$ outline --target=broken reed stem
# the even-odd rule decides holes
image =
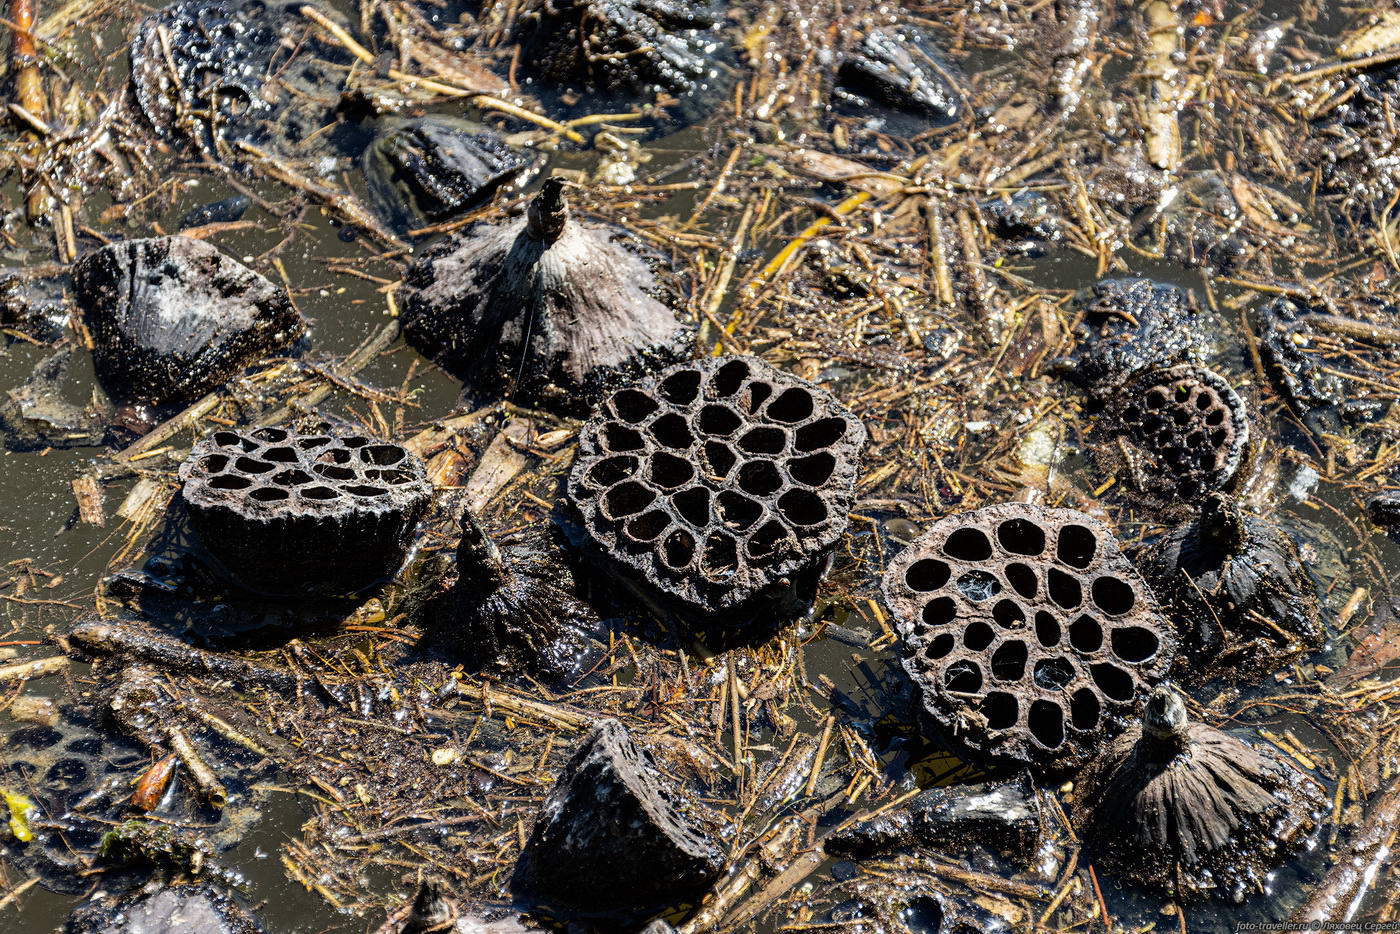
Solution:
[[[11,0],[8,12],[13,31],[12,52],[13,84],[16,103],[28,120],[32,128],[47,125],[48,107],[34,34],[37,18],[38,0]],[[32,222],[48,214],[49,198],[43,181],[34,180],[26,200],[26,211]],[[31,142],[37,142],[37,137],[32,133],[27,135]]]
[[[165,732],[174,752],[191,777],[203,797],[215,808],[223,808],[227,802],[226,790],[210,766],[204,760],[180,727],[171,725]]]

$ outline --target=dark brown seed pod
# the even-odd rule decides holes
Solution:
[[[1199,362],[1203,356],[1202,327],[1194,296],[1183,288],[1146,279],[1105,279],[1094,284],[1078,301],[1084,317],[1076,330],[1077,346],[1073,355],[1057,363],[1055,368],[1098,399],[1106,399],[1130,377],[1142,371]]]
[[[1075,511],[1008,502],[941,519],[892,562],[883,579],[884,594],[902,638],[901,662],[921,691],[925,712],[972,750],[992,758],[1028,764],[1049,773],[1078,767],[1130,722],[1147,690],[1169,671],[1177,649],[1170,625],[1158,615],[1152,596],[1107,529],[1095,519]]]
[[[303,334],[306,325],[282,289],[204,241],[179,236],[121,241],[86,254],[72,267],[74,293],[94,340],[94,366],[105,389],[118,400],[157,403],[185,401],[210,391],[264,355],[288,347]]]
[[[1148,699],[1141,724],[1120,737],[1078,778],[1072,812],[1079,834],[1102,868],[1179,900],[1222,896],[1240,903],[1250,893],[1263,891],[1266,874],[1301,847],[1327,805],[1320,785],[1267,747],[1255,746],[1205,724],[1190,721],[1182,696],[1169,686],[1161,686]]]
[[[560,179],[547,179],[524,217],[499,224],[481,224],[429,250],[407,271],[402,321],[409,344],[464,381],[469,394],[482,399],[503,395],[521,404],[573,415],[586,415],[603,394],[630,379],[691,356],[693,328],[676,317],[680,298],[661,271],[663,259],[622,228],[581,222],[571,216]]]
[[[499,189],[517,187],[535,176],[543,160],[509,146],[500,135],[477,123],[442,115],[410,119],[388,118],[379,125],[377,135],[362,157],[363,169],[375,208],[399,232],[445,221],[488,203]]]
[[[348,65],[350,55],[338,45],[320,40],[301,11],[309,4],[271,0],[178,0],[144,19],[130,47],[132,90],[138,109],[162,138],[186,137],[204,155],[217,159],[230,151],[222,140],[248,140],[277,147],[300,145],[326,124],[330,105],[343,80],[343,73],[330,65]],[[311,9],[330,20],[344,19],[334,12],[311,3]]]
[[[199,442],[179,470],[191,527],[216,565],[236,583],[255,592],[279,595],[344,594],[359,591],[394,576],[409,551],[415,526],[429,503],[432,491],[422,460],[400,445],[346,433],[307,434],[283,428],[265,427],[248,430],[218,429]]]
[[[511,883],[512,893],[542,906],[587,914],[642,917],[703,892],[720,873],[723,858],[705,827],[718,825],[716,817],[665,779],[651,756],[638,746],[622,723],[611,719],[601,721],[577,748],[542,806]]]
[[[457,552],[457,579],[448,598],[451,605],[450,633],[441,634],[460,653],[466,654],[474,667],[486,667],[514,674],[526,673],[546,678],[582,674],[586,667],[581,664],[587,653],[584,634],[598,629],[598,615],[576,597],[572,574],[559,557],[547,530],[533,529],[504,538],[498,545],[469,511],[464,510],[461,521],[462,536]]]
[[[1274,525],[1221,494],[1211,494],[1197,519],[1181,524],[1144,551],[1138,563],[1144,575],[1173,618],[1181,641],[1180,676],[1202,681],[1211,677],[1252,678],[1277,670],[1307,650],[1319,648],[1325,639],[1316,590],[1292,540]]]
[[[865,431],[858,419],[827,392],[751,357],[721,357],[677,366],[611,396],[582,431],[568,493],[598,551],[635,580],[680,602],[686,609],[715,620],[759,601],[789,598],[815,581],[847,524]]]
[[[1182,514],[1211,492],[1233,488],[1246,457],[1250,437],[1248,415],[1244,403],[1224,379],[1205,367],[1182,366],[1142,371],[1124,382],[1107,402],[1104,412],[1094,422],[1089,437],[1096,458],[1122,481],[1131,494],[1143,504],[1165,514]]]
[[[675,126],[708,116],[717,102],[724,99],[735,78],[732,52],[720,29],[725,19],[723,6],[706,0],[548,0],[520,18],[517,36],[521,43],[521,72],[567,97],[578,97],[586,109],[608,102],[633,108],[653,108],[658,101],[668,101],[665,123]]]

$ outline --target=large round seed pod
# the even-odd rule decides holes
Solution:
[[[722,357],[679,365],[609,397],[580,434],[577,457],[569,479],[569,498],[581,514],[595,554],[646,589],[659,592],[686,611],[717,620],[764,601],[805,601],[825,567],[827,558],[847,526],[859,458],[867,434],[858,419],[826,391],[751,357]]]
[[[1181,642],[1180,677],[1203,679],[1212,677],[1251,678],[1278,669],[1306,650],[1319,648],[1325,638],[1315,586],[1291,538],[1263,517],[1246,512],[1241,505],[1223,494],[1211,494],[1198,517],[1175,528],[1143,552],[1138,563],[1144,575],[1173,618]]]
[[[724,20],[724,6],[707,0],[538,0],[519,21],[517,36],[521,42],[520,68],[529,80],[558,93],[561,102],[573,98],[577,106],[564,109],[597,112],[598,107],[662,108],[665,125],[676,126],[708,116],[727,95],[736,75],[731,47],[721,31]]]
[[[178,0],[150,14],[141,24],[130,47],[131,87],[137,108],[162,138],[184,137],[211,159],[238,153],[226,141],[246,140],[280,149],[299,147],[323,128],[345,78],[343,67],[353,60],[343,46],[324,39],[301,11],[309,5],[298,0]],[[345,23],[343,16],[333,10],[310,3],[324,18]]]
[[[373,203],[383,218],[401,232],[450,219],[486,204],[499,189],[518,187],[536,175],[542,159],[509,146],[500,135],[479,124],[443,115],[408,119],[391,117],[381,122],[361,161]]]
[[[189,522],[212,563],[238,585],[255,592],[276,595],[336,595],[357,592],[394,576],[411,547],[414,528],[428,505],[432,491],[422,460],[400,445],[342,432],[308,434],[283,428],[263,427],[250,430],[222,429],[209,434],[197,444],[179,470]]]
[[[1249,892],[1263,892],[1267,873],[1303,845],[1327,806],[1320,785],[1270,749],[1251,744],[1205,724],[1191,721],[1179,692],[1162,685],[1148,699],[1141,724],[1120,737],[1078,778],[1072,812],[1080,836],[1101,868],[1180,900],[1222,896],[1241,902]]]
[[[1110,397],[1101,415],[1094,420],[1089,437],[1095,457],[1122,482],[1134,499],[1165,515],[1183,515],[1210,493],[1233,488],[1241,474],[1249,446],[1249,420],[1245,404],[1223,378],[1205,367],[1185,366],[1144,370],[1128,378]]]
[[[1170,624],[1160,617],[1151,594],[1106,527],[1096,520],[1074,510],[1008,502],[941,519],[892,561],[883,579],[884,595],[900,633],[902,665],[921,690],[923,708],[933,721],[979,755],[1026,764],[1051,773],[1079,767],[1109,739],[1127,727],[1149,689],[1169,671],[1177,649]]]
[[[123,401],[162,403],[189,400],[210,391],[267,353],[288,347],[304,333],[305,323],[282,289],[204,241],[177,236],[123,241],[100,248],[78,259],[71,272],[75,295],[93,339],[93,359],[98,378],[110,395]]]
[[[426,252],[407,272],[402,321],[408,343],[464,381],[468,394],[479,400],[503,395],[517,402],[571,415],[586,415],[603,394],[628,380],[691,356],[693,328],[677,318],[678,296],[663,269],[663,258],[620,227],[581,222],[570,215],[560,178],[548,179],[524,217],[498,224],[480,224]]]

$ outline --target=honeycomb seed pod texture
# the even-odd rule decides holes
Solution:
[[[1231,487],[1244,462],[1249,440],[1248,414],[1242,400],[1222,377],[1205,367],[1181,366],[1144,371],[1130,378],[1112,400],[1093,430],[1098,451],[1147,505],[1170,513],[1202,500],[1207,494]],[[1129,457],[1133,463],[1119,463]]]
[[[826,391],[751,357],[720,357],[676,366],[610,396],[581,433],[577,458],[570,477],[569,495],[598,551],[639,581],[707,616],[736,610],[756,601],[791,593],[801,578],[815,579],[846,527],[866,431],[857,418]]]
[[[1168,673],[1176,653],[1175,633],[1159,613],[1148,590],[1106,527],[1095,519],[1073,510],[1010,502],[940,519],[892,562],[883,580],[884,594],[900,634],[902,664],[921,691],[925,712],[969,748],[990,758],[1026,764],[1050,774],[1079,767],[1105,742],[1126,728],[1148,689]]]
[[[226,429],[213,432],[198,443],[179,470],[190,524],[214,563],[236,583],[255,592],[278,595],[324,595],[356,592],[393,576],[410,550],[414,528],[428,505],[432,491],[423,462],[403,446],[345,432],[305,433],[274,426],[243,430]]]

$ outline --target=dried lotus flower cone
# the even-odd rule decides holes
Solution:
[[[1320,785],[1269,749],[1254,746],[1210,726],[1190,720],[1181,694],[1163,685],[1148,698],[1141,725],[1122,735],[1080,775],[1072,814],[1081,837],[1101,868],[1179,899],[1224,896],[1240,902],[1251,891],[1262,890],[1264,876],[1302,846],[1326,804]]]
[[[547,676],[577,674],[580,658],[588,653],[581,634],[595,628],[599,621],[591,609],[574,595],[572,576],[545,532],[527,532],[504,539],[498,546],[469,511],[464,510],[461,522],[462,537],[457,552],[458,579],[450,595],[451,615],[443,640],[469,653],[475,666]]]
[[[481,224],[429,250],[408,270],[403,328],[409,343],[465,382],[468,395],[482,399],[503,395],[518,403],[569,415],[586,415],[603,394],[629,380],[691,357],[693,328],[676,317],[678,297],[661,272],[663,258],[620,227],[582,222],[572,216],[563,193],[563,180],[547,179],[524,217],[497,224]]]
[[[724,5],[708,0],[551,0],[526,6],[527,12],[516,19],[515,35],[521,42],[520,66],[527,79],[558,98],[556,102],[565,113],[594,113],[611,109],[640,110],[666,128],[705,119],[724,101],[735,80],[734,54],[723,31],[726,22]]]
[[[1291,537],[1262,517],[1245,511],[1241,505],[1223,494],[1211,494],[1196,519],[1178,526],[1145,551],[1139,564],[1150,585],[1169,610],[1179,631],[1184,651],[1181,657],[1193,680],[1221,676],[1247,677],[1278,669],[1305,650],[1319,648],[1324,639],[1316,590]]]

